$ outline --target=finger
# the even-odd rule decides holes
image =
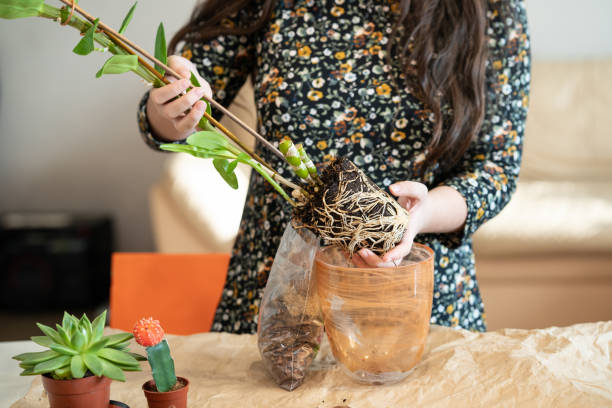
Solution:
[[[204,88],[198,87],[191,90],[184,95],[173,101],[168,103],[163,106],[162,110],[167,117],[173,118],[177,118],[184,114],[188,110],[199,100],[202,98],[205,92]]]
[[[377,255],[369,249],[361,249],[358,253],[364,262],[370,267],[391,267],[396,266],[391,262],[385,262]]]
[[[190,112],[182,118],[175,122],[175,127],[180,133],[185,133],[195,128],[198,123],[202,117],[204,112],[206,108],[206,103],[201,101],[197,101],[194,105]]]
[[[354,254],[351,259],[355,266],[361,268],[368,268],[369,266],[361,257],[359,254]]]
[[[190,86],[190,82],[185,79],[160,87],[162,88],[153,89],[150,94],[150,97],[155,104],[161,105],[166,103],[182,93]]]
[[[168,66],[177,73],[183,78],[189,79],[191,76],[191,70],[193,65],[190,61],[185,58],[181,56],[176,55],[168,56]]]
[[[389,251],[382,257],[382,261],[386,263],[391,263],[395,265],[399,265],[404,258],[410,253],[413,242],[412,238],[411,239],[403,240],[391,250]]]
[[[396,196],[406,196],[419,198],[423,198],[427,195],[428,189],[424,184],[418,182],[408,181],[403,181],[392,184],[388,189]]]

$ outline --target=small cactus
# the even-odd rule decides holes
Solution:
[[[139,320],[134,327],[133,332],[136,342],[146,348],[147,358],[152,370],[152,374],[156,387],[159,392],[166,392],[172,389],[175,385],[177,381],[175,373],[174,362],[171,356],[167,341],[163,339],[164,335],[163,329],[158,321],[151,317]]]

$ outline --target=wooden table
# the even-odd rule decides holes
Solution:
[[[537,330],[508,329],[486,333],[474,333],[435,326],[431,329],[423,359],[403,382],[388,386],[368,386],[355,383],[345,376],[334,362],[327,344],[323,345],[311,372],[304,385],[291,393],[278,388],[266,374],[256,346],[256,336],[215,333],[168,337],[178,374],[190,379],[189,403],[190,407],[306,407],[310,408],[359,407],[512,407],[520,406],[563,407],[612,407],[612,321]],[[149,366],[143,365],[143,372],[129,373],[127,383],[113,382],[110,398],[125,402],[133,408],[147,407],[140,386],[150,375]],[[35,378],[28,394],[12,406],[16,408],[47,407],[39,377]]]

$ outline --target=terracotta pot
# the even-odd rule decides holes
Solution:
[[[109,408],[111,378],[103,377],[92,376],[80,379],[66,380],[56,380],[50,377],[42,376],[43,385],[48,395],[48,399],[50,404],[50,408]]]
[[[149,408],[187,408],[187,394],[189,386],[189,380],[182,377],[177,377],[177,380],[184,382],[184,387],[174,391],[163,392],[149,391],[155,388],[154,380],[152,379],[143,384],[142,388],[148,403]]]
[[[354,265],[342,250],[335,247],[327,247],[320,250],[315,259],[315,278],[326,331],[333,354],[343,370],[352,378],[360,382],[375,384],[386,384],[399,381],[408,376],[410,371],[419,361],[423,352],[428,332],[433,296],[434,266],[434,253],[429,247],[415,243],[411,253],[397,267],[361,268]]]

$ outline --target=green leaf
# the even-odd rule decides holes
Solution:
[[[67,366],[55,370],[53,374],[53,378],[61,380],[66,379],[70,379],[72,378],[71,374],[71,370],[69,366]]]
[[[111,362],[104,359],[100,359],[102,366],[102,375],[111,379],[124,382],[125,380],[125,375],[122,369]]]
[[[92,343],[87,349],[88,352],[94,352],[94,353],[106,346],[108,341],[106,338],[102,338],[96,342]]]
[[[77,329],[73,335],[71,341],[72,344],[75,350],[80,351],[82,351],[84,347],[86,344],[86,338],[83,332],[81,329]]]
[[[140,365],[129,365],[131,366],[123,365],[116,365],[124,371],[129,371],[133,372],[142,371]]]
[[[79,354],[78,351],[75,350],[65,346],[57,344],[54,344],[50,346],[51,350],[63,355],[68,355],[73,356]]]
[[[52,328],[48,326],[39,323],[35,323],[41,331],[48,337],[52,339],[55,343],[61,344],[62,340],[59,334]]]
[[[96,19],[93,24],[85,33],[83,37],[77,44],[73,50],[74,53],[80,55],[87,55],[91,53],[95,48],[94,39],[94,34],[97,29],[98,24],[100,19]]]
[[[45,350],[47,351],[35,352],[23,353],[11,358],[24,363],[24,364],[31,365],[35,365],[42,362],[46,361],[59,356],[57,352],[50,350]]]
[[[63,317],[62,322],[62,326],[71,336],[71,331],[73,326],[73,322],[70,315],[65,310]]]
[[[103,333],[106,322],[106,315],[107,313],[105,309],[100,315],[96,317],[92,323],[92,342],[95,342],[99,340],[103,337]]]
[[[133,70],[137,69],[138,65],[138,57],[135,55],[114,55],[107,60],[101,69],[97,72],[96,77],[98,78],[105,74],[119,74],[127,72]]]
[[[102,363],[101,359],[94,354],[90,353],[86,353],[82,355],[83,360],[88,369],[97,376],[101,376],[103,368],[102,367]]]
[[[33,336],[29,338],[35,343],[44,347],[48,347],[52,344],[54,344],[54,340],[46,336]]]
[[[70,340],[70,336],[63,327],[58,324],[56,324],[56,329],[62,340],[62,344],[68,347],[72,347],[71,341]]]
[[[81,355],[76,355],[71,358],[71,360],[70,367],[72,372],[72,376],[75,378],[83,378],[87,370],[87,368],[85,364]]]
[[[92,326],[90,321],[86,314],[84,313],[81,318],[79,322],[81,328],[85,328],[87,331],[87,335],[90,339],[91,338],[92,330]]]
[[[24,369],[20,374],[20,376],[24,376],[37,375],[34,372],[33,367],[31,367]]]
[[[0,18],[9,19],[14,19],[21,18],[38,16],[42,11],[44,3],[44,0],[2,0],[0,3]]]
[[[127,353],[129,354],[133,357],[138,361],[147,361],[147,358],[137,353],[129,352]]]
[[[196,75],[192,72],[191,71],[190,81],[195,87],[199,87],[201,86],[199,80],[198,80]]]
[[[230,168],[235,161],[231,163],[226,159],[221,159],[217,158],[213,160],[213,164],[215,168],[222,177],[230,187],[234,189],[238,189],[238,183],[237,178],[232,169],[235,168],[235,164],[230,171]]]
[[[167,50],[165,34],[163,23],[159,23],[155,41],[155,51],[154,56],[161,62],[166,65],[167,63]],[[155,63],[155,69],[163,75],[165,74],[165,69],[159,65]]]
[[[69,364],[72,356],[62,355],[52,359],[42,362],[36,365],[33,370],[36,373],[40,374],[52,372]]]
[[[128,347],[130,343],[131,342],[128,341],[120,343],[110,346],[108,346],[114,349],[121,350],[128,348]]]
[[[110,348],[104,348],[99,350],[97,354],[98,356],[106,359],[114,363],[122,364],[127,365],[131,365],[138,364],[138,361],[133,357],[127,353],[122,351],[117,350]]]
[[[220,149],[225,149],[229,147],[229,143],[226,138],[222,135],[216,132],[210,131],[199,131],[201,132],[196,132],[189,136],[186,140],[189,145],[191,145],[211,150]]]
[[[133,6],[130,9],[124,19],[119,30],[118,29],[119,34],[123,34],[127,28],[133,16],[135,9],[137,5],[136,1]]]
[[[124,342],[129,340],[133,338],[133,333],[129,333],[125,332],[127,333],[120,333],[104,337],[104,339],[107,339],[106,347],[110,347]]]

